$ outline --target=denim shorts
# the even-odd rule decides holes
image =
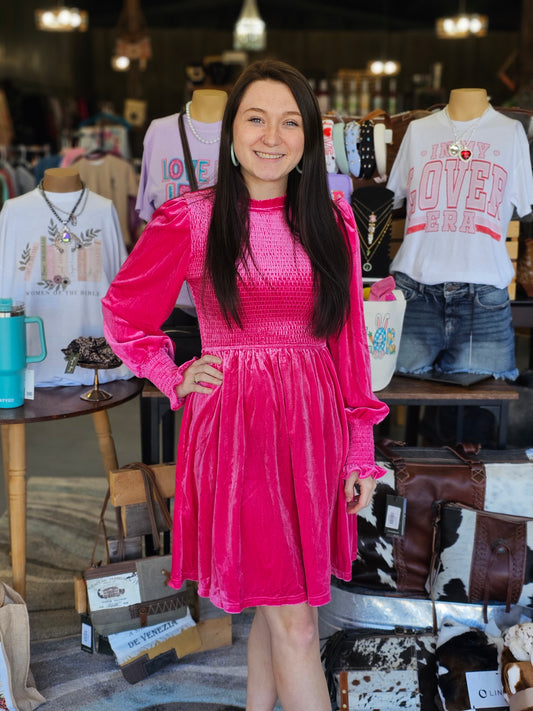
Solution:
[[[397,367],[398,372],[422,373],[432,369],[448,372],[461,372],[489,374],[497,378],[515,379],[518,375],[515,362],[515,348],[509,295],[507,289],[501,289],[488,285],[448,282],[432,285],[421,284],[403,273],[398,272],[394,274],[397,287],[405,294],[406,308],[398,356]]]

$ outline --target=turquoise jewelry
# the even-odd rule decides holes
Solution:
[[[235,154],[233,141],[230,147],[231,160],[234,167],[239,167],[239,162]]]

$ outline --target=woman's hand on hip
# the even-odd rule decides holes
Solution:
[[[220,386],[223,380],[223,373],[211,364],[222,364],[222,359],[217,356],[209,355],[205,355],[193,362],[183,373],[183,380],[176,388],[176,393],[179,398],[183,398],[193,392],[209,394],[213,389],[207,385]]]
[[[348,514],[355,514],[370,504],[377,484],[373,477],[359,478],[359,472],[353,471],[345,481],[344,486],[344,492],[347,505],[347,510]]]

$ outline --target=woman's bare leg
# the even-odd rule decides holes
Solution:
[[[273,673],[270,631],[260,606],[256,610],[248,641],[248,671],[247,700],[246,711],[272,711],[277,701],[277,692]]]
[[[331,711],[331,703],[321,661],[318,628],[318,610],[305,603],[297,605],[271,606],[262,607],[261,611],[270,633],[271,657],[271,666],[278,696],[284,711],[302,711],[302,709],[313,709],[313,711]]]

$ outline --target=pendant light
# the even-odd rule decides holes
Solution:
[[[368,62],[367,67],[368,71],[373,75],[378,76],[394,76],[400,73],[401,65],[397,60],[383,60],[379,59]]]
[[[147,62],[152,57],[151,40],[148,33],[146,21],[142,12],[140,0],[123,0],[123,7],[115,30],[116,36],[114,53],[111,59],[111,66],[116,71],[127,71],[134,65],[141,70],[146,70]]]
[[[78,31],[82,32],[88,30],[88,15],[87,11],[71,7],[61,6],[58,4],[55,8],[43,9],[37,9],[35,12],[35,17],[37,29],[47,31],[69,32]]]
[[[438,18],[436,26],[437,37],[444,39],[459,39],[471,36],[481,37],[487,35],[488,25],[488,18],[486,15],[470,14],[459,14],[454,16]]]
[[[461,39],[473,36],[480,37],[487,35],[489,21],[488,16],[475,13],[466,13],[465,0],[460,0],[457,14],[446,17],[441,17],[436,20],[436,33],[438,38],[445,39]]]
[[[242,8],[234,29],[233,50],[256,51],[260,51],[265,49],[266,45],[266,29],[265,24],[259,13],[256,0],[244,0]]]

